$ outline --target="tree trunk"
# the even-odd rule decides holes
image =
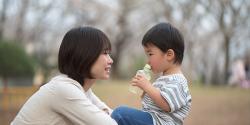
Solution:
[[[119,70],[119,64],[118,66],[120,58],[119,60],[118,57],[120,56],[115,56],[111,59],[113,59],[112,70],[112,77],[115,78],[119,78],[120,77]]]
[[[28,8],[29,4],[29,0],[24,0],[21,2],[21,6],[20,13],[18,16],[17,23],[16,27],[17,25],[16,34],[16,40],[18,41],[25,42],[23,41],[24,37],[23,34],[24,36],[24,30],[25,18]]]
[[[230,47],[229,49],[230,45],[230,39],[226,34],[224,37],[224,44],[225,58],[224,73],[224,77],[223,82],[224,84],[228,83],[229,73],[229,68],[230,54]]]
[[[115,78],[121,78],[121,75],[119,71],[119,66],[121,58],[122,49],[124,42],[125,44],[125,39],[124,37],[120,38],[119,39],[119,35],[118,34],[118,38],[114,46],[116,50],[116,51],[113,57],[113,63],[112,68],[113,66],[112,70],[113,68],[112,72],[112,76]]]
[[[8,89],[8,81],[6,77],[3,77],[3,92],[4,94],[7,93]]]
[[[8,111],[9,107],[7,106],[9,106],[8,101],[9,96],[8,93],[8,81],[6,77],[3,77],[3,86],[4,84],[3,89],[3,96],[2,101],[3,109],[7,111]]]
[[[0,17],[1,15],[0,20],[0,38],[4,37],[3,36],[4,29],[4,25],[6,20],[6,11],[8,6],[9,0],[3,0],[2,3],[2,8],[1,13]]]

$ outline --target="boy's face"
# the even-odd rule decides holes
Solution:
[[[151,67],[152,72],[155,73],[160,73],[165,71],[169,64],[167,53],[162,52],[160,49],[152,44],[148,44],[147,46],[144,46],[144,49],[146,54],[148,58],[148,63]]]

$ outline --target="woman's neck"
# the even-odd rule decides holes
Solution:
[[[89,90],[94,83],[95,81],[95,79],[85,79],[84,82],[84,86],[83,87],[85,92]]]

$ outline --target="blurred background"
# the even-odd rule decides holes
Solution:
[[[146,57],[141,42],[143,36],[147,30],[157,23],[162,22],[168,22],[172,24],[180,30],[184,36],[185,42],[185,54],[182,68],[189,81],[191,92],[193,99],[191,113],[185,121],[186,125],[232,125],[236,124],[243,125],[250,125],[250,46],[250,4],[250,0],[52,0],[0,0],[0,120],[0,124],[8,125],[23,104],[41,85],[45,83],[58,73],[57,66],[57,57],[59,46],[64,35],[71,28],[79,26],[92,26],[100,29],[107,34],[111,41],[112,45],[112,58],[115,62],[112,66],[112,75],[110,81],[100,81],[93,88],[97,95],[109,105],[114,108],[122,104],[140,108],[140,97],[129,93],[127,88],[130,80],[137,70],[142,68],[146,62]]]

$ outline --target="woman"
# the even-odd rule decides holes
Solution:
[[[91,87],[95,82],[96,79],[109,79],[111,66],[113,62],[109,55],[111,48],[110,42],[106,35],[101,31],[95,28],[89,27],[80,27],[78,28],[74,28],[67,32],[62,41],[59,51],[58,62],[59,70],[61,74],[53,78],[46,84],[41,87],[35,94],[31,96],[21,109],[10,125],[69,125],[118,125],[109,115],[113,111],[105,104],[92,92]]]

